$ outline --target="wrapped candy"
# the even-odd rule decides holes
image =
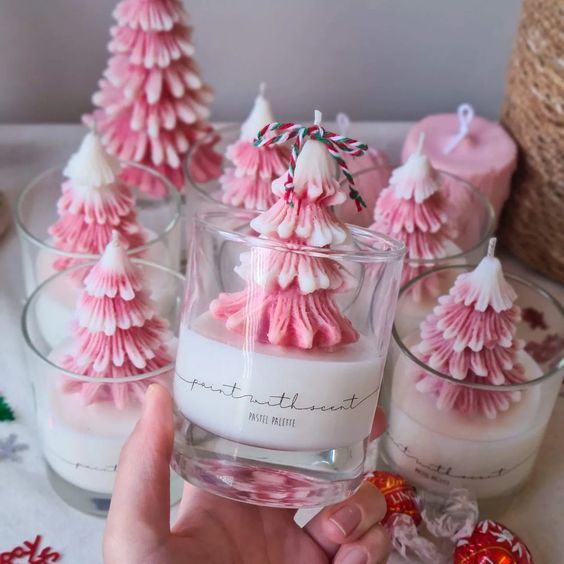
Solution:
[[[402,514],[409,516],[417,527],[421,523],[422,519],[418,506],[416,489],[400,476],[396,474],[380,471],[376,471],[366,477],[366,481],[378,488],[386,500],[387,508],[387,512],[382,522],[385,526],[392,519],[393,515]]]
[[[530,552],[522,540],[504,526],[494,521],[488,520],[478,522],[471,535],[458,541],[453,556],[453,564],[532,564],[533,560]]]
[[[364,479],[378,488],[384,497],[387,505],[387,512],[382,523],[390,535],[393,548],[404,557],[414,555],[420,562],[438,564],[444,560],[433,543],[419,535],[417,528],[422,520],[416,489],[399,475],[380,471],[375,471]]]
[[[448,552],[454,564],[532,564],[532,556],[523,542],[504,526],[496,522],[489,520],[478,521],[478,506],[476,500],[468,490],[460,489],[453,489],[446,498],[433,494],[425,493],[419,502],[424,506],[422,513],[423,521],[429,533],[438,539],[443,539],[442,552]]]

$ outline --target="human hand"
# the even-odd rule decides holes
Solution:
[[[176,521],[171,529],[169,522],[169,465],[173,443],[172,401],[167,391],[159,385],[151,385],[146,393],[142,416],[122,451],[104,538],[104,560],[106,564],[228,564],[232,563],[251,564],[373,564],[387,561],[390,545],[387,534],[379,523],[386,513],[386,504],[378,490],[366,483],[349,499],[324,509],[302,529],[294,522],[295,510],[267,508],[228,500],[186,484]],[[385,424],[382,413],[377,413],[375,429],[380,435]]]

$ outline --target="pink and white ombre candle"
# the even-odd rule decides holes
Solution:
[[[426,141],[425,146],[427,153],[434,166],[468,181],[488,197],[498,217],[510,191],[511,178],[516,166],[517,158],[517,149],[516,144],[500,124],[476,115],[473,108],[468,104],[462,104],[456,113],[431,115],[418,122],[407,135],[402,153],[405,162],[416,148],[421,133],[425,134]],[[454,188],[449,195],[456,201],[458,193]]]
[[[271,184],[275,203],[261,214],[247,211],[197,214],[192,227],[183,318],[180,332],[174,392],[177,409],[177,434],[172,466],[188,481],[225,496],[248,502],[283,507],[318,506],[351,494],[363,476],[367,441],[374,415],[399,281],[404,246],[394,240],[357,228],[350,229],[336,218],[332,208],[347,201],[347,191],[362,205],[353,185],[346,189],[335,180],[335,159],[341,151],[363,152],[365,145],[323,130],[318,114],[314,125],[270,124],[262,130],[256,145],[275,146],[277,142],[296,141],[289,170]],[[379,283],[375,286],[367,271],[371,270]],[[249,236],[249,225],[258,236]]]
[[[242,125],[239,140],[227,147],[226,156],[233,166],[228,166],[219,180],[223,191],[222,201],[228,205],[253,210],[267,210],[277,199],[271,190],[271,182],[286,171],[289,158],[289,151],[284,146],[276,145],[263,150],[254,145],[254,141],[259,131],[266,125],[275,121],[270,104],[265,95],[265,86],[263,82],[250,114]]]
[[[73,266],[94,260],[101,255],[110,240],[112,231],[116,231],[124,248],[133,256],[161,264],[166,267],[179,268],[179,237],[180,198],[175,189],[155,172],[145,171],[170,192],[168,197],[156,202],[139,202],[134,191],[121,180],[122,164],[106,152],[97,136],[90,131],[83,139],[78,150],[70,159],[65,168],[48,171],[36,179],[21,193],[17,206],[17,219],[21,241],[26,291],[28,295],[39,285],[55,274]],[[54,347],[68,331],[68,325],[86,271],[79,270],[73,276],[58,278],[58,285],[50,285],[50,294],[44,293],[42,299],[45,338]],[[167,289],[160,274],[156,271],[150,273],[148,282],[154,299],[167,301]]]
[[[423,274],[405,287],[400,297],[394,330],[394,340],[387,366],[388,389],[386,394],[389,419],[389,426],[383,442],[385,461],[409,481],[427,489],[442,492],[461,487],[470,490],[481,499],[511,494],[524,483],[531,471],[559,388],[561,352],[539,363],[526,351],[531,332],[521,317],[521,310],[532,306],[541,308],[549,331],[563,332],[562,307],[543,291],[524,280],[504,275],[501,264],[494,255],[495,239],[491,239],[488,255],[475,267],[455,266],[442,269],[456,276],[454,284],[448,293],[440,297],[420,326],[401,313],[410,287],[423,283],[433,272]]]
[[[35,390],[39,436],[53,486],[63,498],[80,509],[90,512],[104,512],[112,492],[121,448],[139,418],[143,397],[148,386],[154,381],[169,386],[172,377],[176,340],[169,328],[168,320],[175,324],[175,314],[169,310],[161,318],[158,304],[150,299],[147,284],[148,273],[156,269],[179,298],[183,277],[152,263],[133,263],[128,257],[118,232],[114,231],[112,240],[107,246],[99,261],[93,265],[78,265],[59,274],[31,295],[24,312],[24,331],[28,347],[31,375]],[[84,281],[76,306],[74,320],[68,338],[53,348],[46,343],[41,330],[41,295],[61,277],[78,276]]]

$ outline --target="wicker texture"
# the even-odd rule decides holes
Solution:
[[[510,251],[534,268],[564,283],[564,64],[564,0],[524,0],[520,23],[509,68],[507,90],[501,121],[514,137],[520,149],[518,168],[514,177],[512,193],[502,216],[500,238]]]

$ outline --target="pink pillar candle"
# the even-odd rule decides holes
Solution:
[[[405,140],[402,152],[402,160],[405,161],[415,150],[421,133],[425,133],[425,150],[435,167],[464,179],[471,183],[490,199],[497,217],[509,195],[511,178],[516,166],[517,149],[513,140],[500,124],[475,115],[473,109],[466,103],[459,107],[458,113],[429,115],[412,127]]]

